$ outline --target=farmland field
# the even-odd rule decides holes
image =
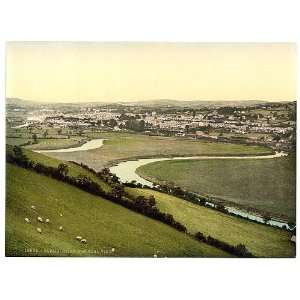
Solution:
[[[145,196],[154,195],[157,205],[161,211],[167,212],[173,215],[175,219],[185,225],[190,233],[202,232],[206,236],[210,235],[213,237],[234,245],[241,243],[245,244],[247,248],[255,255],[263,257],[295,257],[295,247],[290,241],[291,233],[281,229],[275,228],[261,224],[254,223],[246,220],[224,214],[215,210],[194,204],[173,196],[148,189],[127,188],[128,192],[135,195],[141,195]]]
[[[253,208],[263,212],[267,212],[284,218],[291,221],[295,221],[296,192],[295,183],[296,178],[295,169],[295,156],[271,159],[259,160],[252,159],[248,160],[201,160],[173,161],[157,162],[140,167],[137,171],[139,175],[153,180],[162,182],[165,181],[172,182],[191,191],[202,194],[218,197],[228,202],[233,202],[248,208]]]
[[[136,213],[99,197],[94,196],[67,184],[33,172],[8,164],[7,169],[7,177],[9,181],[7,188],[6,211],[6,256],[13,256],[132,256],[153,256],[156,252],[158,256],[192,257],[197,256],[218,256],[225,257],[229,255],[215,248],[199,242],[184,234],[164,224]],[[50,219],[49,224],[37,222],[37,216]],[[82,244],[74,238],[79,235],[87,239],[87,244]],[[29,218],[31,222],[26,224],[24,218]],[[37,227],[42,228],[42,233],[37,232]],[[63,226],[63,231],[58,230],[59,226]],[[34,205],[35,209],[30,208]]]
[[[56,138],[38,139],[38,143],[32,145],[26,146],[26,148],[34,150],[36,149],[41,150],[46,150],[44,149],[50,150],[54,149],[67,148],[76,147],[81,145],[87,140],[79,137],[77,138],[71,137],[73,138],[68,139],[60,138]]]
[[[201,160],[169,161],[152,163],[141,167],[137,170],[138,174],[146,178],[162,182],[166,181],[173,182],[178,185],[196,193],[219,197],[229,202],[233,202],[242,206],[255,209],[275,215],[280,216],[291,221],[295,221],[295,208],[296,204],[295,185],[295,156],[291,155],[287,157],[262,160]]]
[[[93,150],[85,151],[84,156],[81,152],[63,153],[52,153],[46,154],[59,159],[82,162],[97,170],[99,170],[106,166],[111,166],[114,162],[136,158],[153,157],[183,156],[204,155],[261,155],[273,153],[271,149],[261,146],[252,146],[233,144],[208,142],[189,139],[183,139],[171,137],[166,137],[150,136],[138,134],[122,133],[93,133],[89,132],[84,134],[90,138],[101,138],[105,139],[103,147]]]
[[[86,138],[77,137],[73,137],[69,139],[65,138],[38,138],[38,143],[36,144],[27,145],[26,148],[34,150],[36,149],[41,150],[43,150],[48,149],[46,150],[54,149],[67,148],[79,146],[87,140]],[[24,136],[25,137],[7,137],[5,142],[9,145],[22,145],[29,142],[33,143],[33,142],[32,138]]]

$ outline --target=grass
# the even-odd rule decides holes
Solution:
[[[27,149],[38,150],[52,150],[56,149],[67,148],[76,147],[82,145],[86,140],[87,139],[79,138],[73,138],[73,137],[69,139],[61,138],[53,138],[41,139],[43,138],[38,139],[38,143],[27,146],[26,147]]]
[[[170,195],[165,194],[148,189],[141,189],[127,188],[128,192],[136,196],[140,195],[147,196],[154,195],[158,206],[161,211],[167,212],[172,214],[174,218],[186,226],[189,232],[193,234],[199,231],[207,236],[210,235],[225,242],[236,245],[242,242],[255,256],[266,257],[295,257],[295,247],[290,240],[292,234],[284,230],[264,225],[259,224],[224,214],[215,210],[211,209],[191,203]]]
[[[14,146],[17,145],[22,145],[30,141],[32,140],[29,138],[23,137],[25,138],[10,137],[6,137],[6,144]]]
[[[196,193],[215,196],[240,205],[253,208],[263,212],[267,212],[291,221],[295,221],[296,203],[296,160],[294,154],[286,157],[272,159],[258,160],[253,159],[249,160],[204,160],[166,161],[153,163],[140,167],[137,171],[141,176],[151,178],[157,181],[169,181]]]
[[[29,159],[33,161],[41,163],[47,166],[56,167],[61,163],[67,164],[69,172],[68,174],[74,177],[76,177],[80,175],[85,175],[91,178],[91,179],[99,184],[103,190],[107,192],[111,190],[111,188],[107,183],[103,181],[88,170],[85,169],[73,163],[67,161],[63,161],[53,158],[49,157],[45,155],[41,154],[25,149],[24,152]]]
[[[84,133],[90,138],[102,138],[107,139],[101,148],[85,151],[84,156],[81,152],[63,153],[52,153],[46,154],[59,159],[68,160],[79,161],[97,170],[99,170],[106,166],[110,166],[115,162],[130,159],[148,157],[176,156],[211,155],[240,155],[269,154],[273,151],[268,148],[260,146],[252,146],[233,144],[208,142],[196,140],[171,137],[167,137],[149,136],[140,134],[120,133],[104,133]]]
[[[7,169],[6,204],[6,256],[128,256],[133,257],[148,256],[152,257],[156,252],[158,256],[179,257],[227,257],[226,253],[205,244],[198,242],[187,235],[179,232],[169,226],[136,213],[101,198],[87,193],[67,184],[19,167],[8,164]],[[49,224],[40,223],[36,220],[38,216],[51,219]],[[87,244],[82,244],[74,238],[79,235],[87,239]],[[31,223],[26,223],[24,218],[30,218]],[[42,228],[42,233],[37,232],[36,227]],[[58,230],[59,226],[64,226],[64,231]],[[31,209],[32,205],[36,206],[36,210]],[[116,252],[111,252],[114,247]]]

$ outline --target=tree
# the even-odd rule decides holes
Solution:
[[[67,165],[62,163],[60,164],[59,164],[57,169],[59,174],[64,175],[62,176],[66,176],[67,175],[69,170]]]
[[[46,138],[48,134],[48,130],[45,130],[43,134],[43,137]]]
[[[199,232],[198,231],[195,235],[196,239],[200,241],[205,241],[206,239],[203,233]]]
[[[112,128],[113,128],[118,125],[117,121],[114,119],[110,119],[108,123],[108,126]]]
[[[36,134],[33,134],[32,137],[34,143],[37,144],[38,143],[38,139]]]
[[[155,197],[152,195],[150,195],[148,201],[150,206],[155,206],[156,202]]]
[[[144,120],[140,120],[130,119],[125,122],[125,128],[136,131],[144,131],[146,126],[146,125]]]
[[[267,224],[271,219],[271,218],[270,214],[265,214],[263,217],[264,223]]]

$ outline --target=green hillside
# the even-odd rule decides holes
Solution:
[[[104,191],[110,191],[111,187],[106,183],[100,179],[91,172],[81,167],[76,164],[66,161],[62,161],[39,153],[34,152],[30,150],[23,148],[23,150],[27,157],[31,160],[37,163],[41,163],[47,166],[56,167],[62,162],[68,166],[69,174],[70,175],[74,177],[75,177],[81,174],[81,175],[85,175],[89,177],[94,181],[98,183]],[[7,151],[12,151],[12,147],[8,145],[7,147]]]
[[[208,245],[198,242],[187,235],[179,232],[167,225],[136,213],[104,199],[94,196],[67,184],[16,166],[7,163],[6,192],[6,256],[13,256],[147,256],[154,257],[152,255],[174,257],[226,257],[228,254]],[[51,221],[47,224],[36,221],[38,216]],[[87,240],[86,244],[79,242],[75,236],[81,236]],[[25,222],[25,218],[29,219],[30,223]],[[41,234],[36,230],[41,227]],[[63,225],[63,231],[58,230]],[[30,208],[35,205],[35,209]]]
[[[212,209],[194,204],[173,196],[147,189],[126,188],[128,192],[136,196],[141,195],[145,196],[154,195],[158,208],[162,211],[167,212],[173,215],[175,219],[185,225],[190,233],[202,232],[206,236],[210,235],[213,237],[233,245],[243,243],[251,253],[257,256],[268,257],[295,257],[295,247],[291,241],[290,243],[291,233],[284,230],[252,222],[232,216],[227,215]]]

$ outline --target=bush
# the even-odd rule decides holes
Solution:
[[[206,241],[206,238],[203,233],[199,232],[198,231],[195,235],[196,239],[200,241]]]

